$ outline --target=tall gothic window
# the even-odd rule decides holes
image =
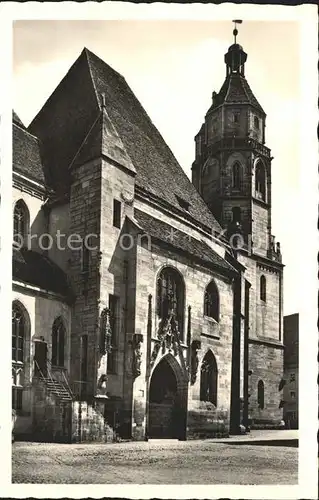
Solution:
[[[260,409],[264,409],[264,382],[261,380],[259,380],[257,390],[257,396],[258,406]]]
[[[16,410],[22,410],[23,375],[24,363],[24,349],[26,334],[26,323],[24,314],[20,306],[14,302],[12,306],[12,407]]]
[[[60,317],[54,321],[52,329],[52,365],[62,367],[64,366],[65,348],[66,333],[62,318]]]
[[[15,205],[14,209],[13,234],[13,240],[20,245],[25,245],[29,230],[29,212],[27,206],[23,200],[18,200]]]
[[[218,322],[219,320],[219,295],[217,287],[213,279],[208,285],[205,291],[204,300],[204,315],[210,318],[212,318]]]
[[[217,396],[218,374],[217,365],[215,357],[211,350],[209,350],[204,357],[201,367],[200,388],[200,400],[203,401],[210,402],[217,406]]]
[[[232,171],[232,185],[233,189],[240,190],[241,188],[242,181],[241,174],[241,165],[237,162],[233,164]]]
[[[266,302],[266,279],[264,275],[262,275],[260,279],[260,300],[263,300],[261,301]]]
[[[255,193],[256,197],[264,201],[266,201],[266,176],[265,169],[261,162],[258,162],[256,166],[255,179]]]
[[[161,272],[157,281],[157,312],[160,318],[162,319],[166,318],[170,310],[172,310],[177,321],[180,334],[183,339],[184,313],[184,295],[185,293],[183,280],[178,271],[170,267],[166,267]]]

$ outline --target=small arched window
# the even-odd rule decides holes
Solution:
[[[185,289],[182,277],[176,269],[169,267],[165,267],[160,273],[157,282],[157,313],[160,319],[166,319],[171,311],[173,312],[178,325],[180,335],[183,337],[184,317],[184,303]]]
[[[216,360],[214,355],[210,349],[204,357],[201,367],[200,388],[200,400],[203,401],[210,402],[217,406],[217,397],[218,377],[218,373]]]
[[[264,201],[266,201],[266,176],[265,169],[261,162],[258,162],[256,166],[255,179],[255,189],[256,197]]]
[[[266,279],[264,275],[262,275],[260,279],[260,300],[263,300],[261,301],[266,302]]]
[[[254,127],[257,129],[259,129],[260,124],[259,119],[257,116],[254,116]]]
[[[64,325],[61,316],[54,321],[52,329],[52,365],[62,367],[64,366],[65,346],[66,334]]]
[[[219,320],[219,295],[217,287],[213,279],[208,285],[205,291],[204,300],[204,315],[210,318],[212,318],[218,322]]]
[[[232,188],[238,190],[242,189],[241,188],[242,182],[242,172],[241,165],[238,163],[240,162],[235,162],[232,168]]]
[[[258,405],[259,409],[264,409],[264,382],[261,380],[259,380],[257,390],[257,397]]]
[[[13,235],[13,240],[20,246],[26,245],[26,241],[29,231],[29,211],[24,201],[20,199],[16,203],[14,208]]]

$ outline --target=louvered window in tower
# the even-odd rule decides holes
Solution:
[[[232,170],[232,188],[235,190],[240,190],[242,186],[242,182],[241,165],[237,162],[233,165]]]

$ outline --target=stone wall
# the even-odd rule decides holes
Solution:
[[[75,302],[72,308],[71,353],[71,377],[73,381],[80,381],[82,376],[81,371],[81,335],[87,335],[87,368],[88,378],[85,390],[89,396],[93,397],[96,384],[97,348],[98,308],[99,291],[100,287],[99,280],[99,266],[101,199],[101,160],[96,160],[74,169],[70,198],[70,233],[78,235],[81,242],[73,246],[70,259],[70,275],[72,287],[76,296]],[[82,267],[82,248],[81,241],[90,234],[95,236],[91,245],[96,248],[89,252],[87,270]]]
[[[32,433],[30,437],[35,441],[54,442],[71,442],[71,419],[72,411],[71,402],[62,402],[53,395],[48,392],[44,384],[40,381],[35,380],[33,384],[32,426]]]
[[[269,346],[258,343],[250,343],[249,348],[249,369],[252,370],[252,375],[249,376],[249,415],[252,420],[253,426],[260,425],[265,427],[279,424],[283,417],[283,411],[280,407],[280,402],[283,397],[282,390],[278,390],[283,374],[283,347]],[[258,408],[257,389],[259,380],[264,381],[264,409]]]

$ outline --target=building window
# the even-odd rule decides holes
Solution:
[[[189,211],[190,203],[179,196],[177,195],[175,195],[179,204],[184,210]]]
[[[266,279],[264,275],[262,275],[260,279],[260,300],[264,302],[266,302]]]
[[[65,344],[66,336],[65,328],[61,316],[54,321],[52,329],[52,365],[62,367],[64,366]]]
[[[290,391],[290,395],[291,399],[294,399],[292,400],[296,399],[296,392],[294,391]]]
[[[12,361],[19,362],[23,363],[24,357],[24,347],[25,329],[25,325],[24,316],[21,310],[17,304],[13,304],[12,313]]]
[[[232,218],[233,216],[232,222],[235,223],[240,223],[241,221],[241,208],[239,207],[233,207],[232,210]]]
[[[121,226],[121,202],[115,199],[113,201],[113,226],[117,228],[120,228]]]
[[[16,387],[12,386],[12,409],[14,409],[17,411],[21,411],[22,409],[22,400],[23,388],[21,387]]]
[[[92,238],[88,238],[86,236],[82,242],[81,257],[82,261],[81,262],[81,269],[83,274],[88,274],[90,269],[90,249],[92,249]]]
[[[118,326],[118,311],[119,297],[111,294],[109,296],[110,325],[111,333],[111,351],[107,355],[107,369],[108,373],[116,373],[116,349]]]
[[[257,397],[258,405],[259,409],[264,409],[264,382],[261,380],[259,380],[258,385],[257,393]]]
[[[240,190],[241,188],[241,184],[242,180],[241,175],[241,165],[237,162],[233,165],[232,170],[232,185],[233,189]]]
[[[255,192],[256,198],[260,199],[264,201],[266,200],[266,178],[265,169],[261,162],[258,162],[256,166],[255,179]]]
[[[257,129],[259,129],[260,126],[259,119],[257,116],[254,116],[254,127]]]
[[[236,112],[234,113],[233,114],[233,122],[235,123],[239,123],[240,113]]]
[[[208,317],[213,319],[218,322],[219,320],[219,295],[217,287],[214,281],[215,280],[212,280],[207,287],[205,291],[204,300],[204,315]]]
[[[290,382],[295,382],[295,373],[291,373],[290,376]]]
[[[18,411],[22,410],[22,403],[23,383],[24,369],[25,345],[27,334],[27,326],[24,313],[19,305],[14,302],[12,306],[12,408]]]
[[[206,353],[201,366],[200,387],[200,400],[203,401],[210,402],[217,406],[217,393],[218,373],[216,360],[211,350]]]
[[[170,267],[166,267],[161,272],[157,281],[157,314],[163,321],[168,317],[170,313],[173,313],[178,325],[178,327],[181,338],[183,338],[184,318],[184,301],[185,289],[183,280],[178,271]]]
[[[28,208],[23,200],[20,200],[16,202],[14,210],[14,221],[13,225],[14,227],[13,236],[13,240],[20,246],[25,246],[27,238],[29,231],[29,220],[30,220]]]

